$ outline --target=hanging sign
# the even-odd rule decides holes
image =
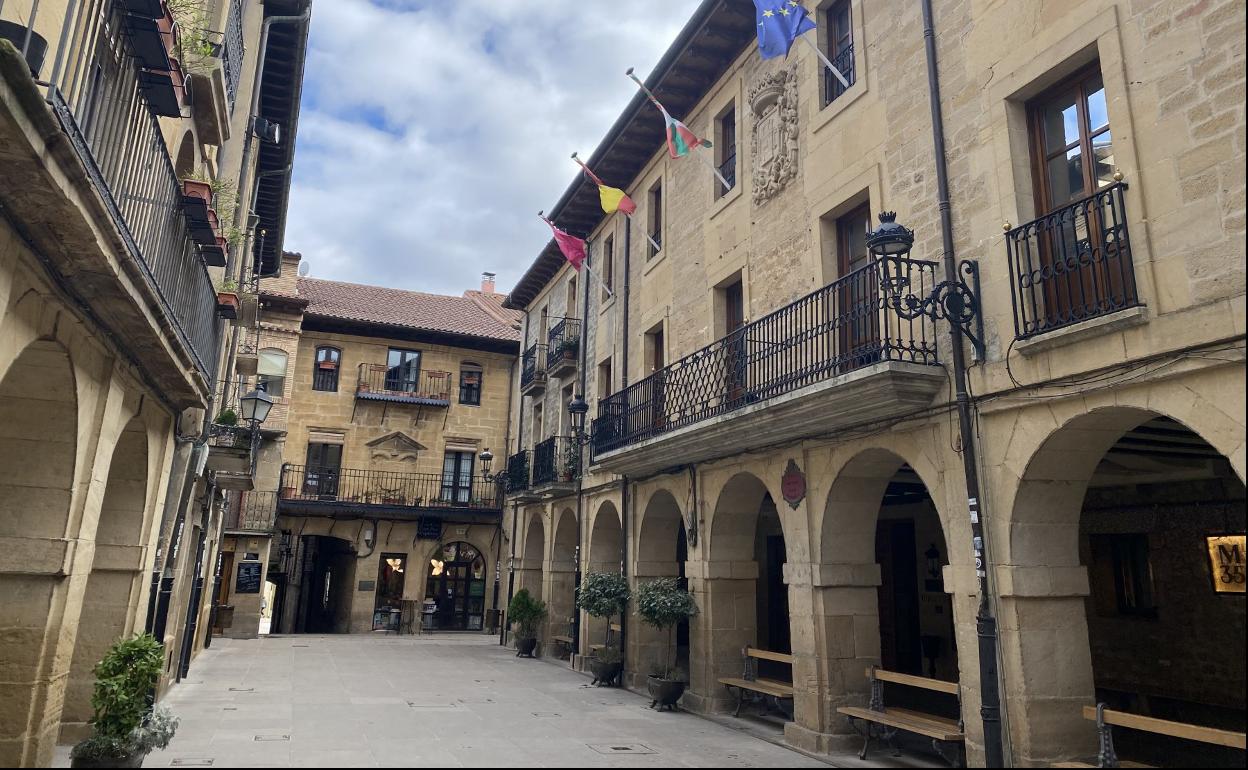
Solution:
[[[795,511],[806,496],[807,489],[805,476],[794,460],[790,459],[781,480],[781,491],[784,499]]]
[[[1216,593],[1245,593],[1245,534],[1234,535],[1206,536],[1207,546],[1214,586]]]

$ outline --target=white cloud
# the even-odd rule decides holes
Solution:
[[[697,5],[696,0],[635,0],[622,4],[560,0],[462,0],[453,3],[386,0],[323,0],[315,5],[285,248],[301,252],[319,277],[453,294],[476,287],[482,270],[498,272],[500,290],[510,289],[550,237],[535,212],[553,205],[577,171],[568,156],[574,150],[588,156],[636,91],[623,72],[632,65],[642,74],[652,68]]]

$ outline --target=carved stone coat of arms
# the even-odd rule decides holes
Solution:
[[[753,199],[756,204],[761,204],[775,197],[796,177],[798,166],[798,108],[796,71],[792,68],[784,68],[762,76],[750,89],[748,99],[753,120]]]

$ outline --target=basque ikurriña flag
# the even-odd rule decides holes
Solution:
[[[808,18],[807,10],[796,0],[754,0],[758,32],[758,43],[760,54],[764,59],[786,56],[799,35],[816,28],[815,23]]]
[[[662,105],[655,100],[655,105],[660,109],[666,124],[667,142],[670,156],[674,159],[686,156],[693,149],[699,146],[711,147],[711,142],[700,138],[696,135],[682,122],[670,115]]]

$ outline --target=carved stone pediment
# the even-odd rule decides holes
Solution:
[[[778,195],[796,177],[798,168],[798,104],[796,68],[786,67],[762,76],[751,87],[748,97],[753,123],[753,199],[756,204],[762,204]]]
[[[385,435],[366,443],[370,451],[370,459],[375,460],[384,460],[415,461],[419,452],[427,448],[401,431],[397,431]]]

